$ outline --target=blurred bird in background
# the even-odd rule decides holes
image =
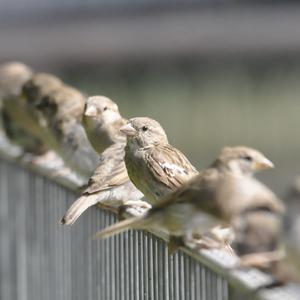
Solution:
[[[130,119],[129,122],[120,129],[127,137],[127,144],[125,150],[125,162],[129,177],[136,187],[144,194],[151,204],[156,203],[163,197],[176,189],[189,179],[198,174],[196,169],[180,151],[169,144],[166,133],[158,122],[152,119],[144,117]]]
[[[272,274],[275,280],[275,284],[280,285],[288,283],[295,283],[300,284],[299,251],[295,251],[286,240],[285,234],[283,228],[283,215],[274,209],[273,211],[270,207],[258,206],[244,211],[234,219],[233,225],[235,236],[233,247],[236,254],[240,259],[238,265],[241,267],[253,267],[258,268],[263,271]]]
[[[285,216],[284,223],[285,239],[289,244],[293,248],[300,250],[300,243],[299,239],[294,239],[300,235],[300,213],[299,215],[300,207],[300,178],[298,175],[289,187],[285,194],[283,196],[287,209],[286,218]]]
[[[36,112],[39,117],[40,123],[48,132],[48,141],[52,149],[61,156],[68,167],[80,176],[84,178],[89,178],[95,169],[99,159],[99,155],[94,151],[87,138],[85,131],[81,124],[86,98],[81,92],[71,87],[64,84],[54,83],[51,89],[48,89],[50,85],[46,83],[54,79],[48,75],[47,81],[44,74],[40,74],[43,80],[37,80],[28,85],[26,90],[28,97],[32,102],[32,107]]]
[[[229,224],[233,218],[249,208],[260,206],[268,207],[279,214],[283,213],[283,206],[280,200],[265,186],[251,176],[256,171],[272,167],[273,165],[266,157],[256,150],[244,147],[227,147],[222,150],[216,161],[207,169],[191,179],[181,187],[171,194],[168,195],[158,203],[151,208],[144,216],[137,217],[123,221],[105,229],[96,234],[96,238],[105,238],[128,229],[150,229],[163,230],[169,233],[169,236],[182,237],[186,245],[195,246],[194,234],[204,234],[209,231],[212,227],[220,223]],[[145,176],[142,180],[147,180]]]
[[[40,138],[35,134],[37,130],[38,124],[29,111],[27,105],[22,96],[22,90],[23,84],[29,80],[33,76],[33,71],[27,66],[18,62],[12,62],[1,65],[0,70],[0,95],[2,108],[1,109],[1,115],[2,125],[6,135],[11,142],[21,147],[25,153],[29,153],[39,155],[46,152],[47,148]]]
[[[282,225],[283,217],[282,213],[275,209],[274,211],[270,206],[258,205],[244,210],[238,215],[234,219],[232,222],[235,235],[233,246],[236,254],[241,257],[241,265],[264,268],[269,268],[272,263],[276,262],[284,257],[282,239]]]
[[[91,144],[97,153],[100,154],[108,147],[116,143],[125,143],[126,139],[125,135],[120,132],[120,128],[128,121],[122,117],[119,112],[118,105],[110,99],[106,97],[102,96],[92,96],[87,99],[85,110],[83,116],[82,123],[85,129],[87,135]]]
[[[272,272],[277,279],[282,283],[293,282],[300,284],[300,264],[299,260],[300,250],[300,244],[299,240],[300,228],[299,207],[300,203],[300,178],[298,175],[290,185],[287,190],[283,196],[284,201],[286,206],[286,213],[284,217],[283,224],[282,234],[281,238],[281,242],[284,246],[286,254],[283,260],[274,263],[266,266],[270,272]]]

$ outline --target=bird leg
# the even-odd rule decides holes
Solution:
[[[193,241],[194,245],[193,248],[195,248],[199,250],[204,249],[222,249],[229,253],[230,255],[234,255],[235,253],[228,241],[223,239],[224,238],[217,237],[211,232],[208,233],[204,235],[200,235],[196,233],[193,234]]]
[[[199,249],[197,250],[204,249],[213,249],[218,248],[220,247],[220,243],[209,237],[208,236],[200,235],[196,233],[190,232],[191,233],[186,233],[184,237],[184,244],[189,247],[193,249]]]
[[[216,249],[220,248],[221,243],[207,236],[202,236],[200,239],[196,240],[194,240],[197,249]]]
[[[213,238],[221,243],[228,244],[228,245],[232,243],[234,239],[234,233],[231,227],[221,227],[221,225],[217,225],[210,230],[210,233],[212,237]]]
[[[125,202],[125,204],[119,206],[117,214],[118,214],[118,220],[124,220],[128,214],[131,215],[137,216],[142,215],[151,208],[151,205],[148,203],[144,201],[140,200],[129,200]]]
[[[233,243],[234,237],[234,233],[231,227],[222,227],[219,225],[211,229],[210,234],[214,240],[215,240],[219,242],[220,249],[223,249],[230,253],[229,254],[233,255],[236,253],[235,252],[231,246],[232,241]]]

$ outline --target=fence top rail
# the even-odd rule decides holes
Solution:
[[[254,300],[283,300],[281,299],[295,300],[299,299],[300,291],[300,286],[293,284],[288,284],[278,287],[270,287],[275,283],[275,279],[269,274],[264,273],[257,269],[246,269],[236,268],[237,258],[224,251],[219,249],[195,251],[187,247],[182,247],[181,250],[188,255],[213,271],[219,275],[223,276],[233,288],[240,292],[252,295]],[[19,164],[23,167],[49,179],[66,188],[75,192],[79,193],[81,187],[84,182],[76,178],[60,174],[53,176],[50,169],[42,165],[33,165],[22,160],[18,159],[20,152],[18,148],[7,143],[5,137],[4,139],[0,132],[0,159]],[[167,240],[167,236],[164,233],[156,231],[150,231],[155,235],[164,240]]]

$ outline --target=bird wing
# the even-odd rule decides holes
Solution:
[[[84,192],[84,194],[90,194],[109,189],[114,186],[118,186],[125,183],[129,180],[124,160],[124,144],[114,144],[103,152],[100,158],[100,162],[97,168],[88,183],[88,187]]]
[[[154,148],[150,148],[145,154],[146,163],[149,170],[155,181],[159,182],[164,184],[172,190],[174,190],[179,187],[189,179],[199,173],[188,160],[180,151],[173,147],[169,145],[162,145]]]
[[[219,175],[218,171],[214,168],[210,168],[204,171],[203,171],[186,182],[179,188],[177,190],[163,198],[158,204],[153,207],[153,209],[163,209],[168,206],[176,203],[189,202],[199,207],[205,211],[211,212],[216,210],[216,187],[218,183]]]

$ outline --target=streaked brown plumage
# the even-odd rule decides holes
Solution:
[[[44,144],[51,148],[52,138],[45,123],[45,120],[36,108],[40,105],[41,101],[46,98],[53,92],[58,89],[63,85],[62,81],[57,77],[51,74],[45,73],[35,73],[23,86],[22,91],[22,95],[27,108],[28,113],[30,116],[30,120],[25,120],[28,122],[34,123],[35,126],[31,126],[32,132],[42,140]]]
[[[96,236],[100,238],[104,238],[131,228],[138,229],[156,229],[166,231],[172,236],[183,236],[185,243],[189,243],[192,239],[193,234],[202,234],[221,221],[228,223],[237,215],[242,211],[253,206],[262,206],[271,208],[279,213],[283,212],[283,206],[274,194],[266,187],[251,176],[254,171],[263,168],[267,168],[272,166],[271,162],[256,150],[244,147],[224,148],[218,159],[213,163],[211,167],[191,179],[176,191],[168,195],[163,199],[143,216],[123,221],[105,229],[97,234]]]
[[[272,252],[277,250],[281,247],[282,229],[282,213],[278,211],[273,211],[271,207],[267,206],[266,207],[258,205],[257,207],[252,207],[243,211],[235,217],[232,223],[235,234],[233,246],[237,255],[241,256],[260,253]]]
[[[65,85],[61,85],[50,93],[41,98],[36,108],[44,126],[48,130],[49,136],[49,143],[51,143],[51,148],[59,154],[63,159],[66,165],[78,174],[86,178],[92,175],[98,163],[99,156],[92,148],[88,140],[85,132],[81,124],[82,117],[86,100],[82,93],[72,87]]]
[[[4,131],[11,141],[24,149],[24,151],[36,154],[41,154],[46,152],[47,148],[37,133],[39,126],[37,120],[33,118],[25,100],[22,96],[22,85],[32,77],[33,72],[29,67],[21,63],[13,62],[4,64],[0,68],[0,96],[2,104],[2,108],[1,111]]]
[[[30,80],[27,81],[24,85],[22,91],[23,93],[26,98],[28,105],[32,107],[33,109],[40,105],[43,98],[46,97],[53,92],[63,86],[63,82],[57,77],[54,75],[47,73],[35,73]]]
[[[142,117],[130,119],[129,122],[120,129],[123,133],[127,135],[127,144],[125,150],[125,161],[129,177],[138,189],[142,191],[150,203],[157,203],[159,199],[178,188],[189,179],[198,174],[198,172],[181,152],[169,144],[167,137],[163,129],[158,122],[149,118]]]
[[[14,96],[16,97],[20,95],[23,84],[32,76],[32,71],[29,67],[22,63],[18,62],[10,62],[0,65],[0,99],[4,98],[8,96]]]
[[[106,148],[115,143],[125,143],[126,139],[125,135],[120,132],[120,128],[127,122],[120,114],[117,104],[108,98],[103,96],[93,96],[88,98],[86,104],[83,116],[82,123],[84,127],[90,142],[93,147],[98,154],[101,154]]]
[[[300,283],[300,270],[298,260],[299,253],[292,253],[290,245],[284,245],[284,239],[282,221],[283,217],[282,214],[277,211],[273,211],[270,207],[262,207],[258,206],[244,211],[234,219],[233,224],[235,235],[235,240],[232,246],[234,249],[236,254],[240,257],[239,266],[242,267],[253,267],[258,268],[265,272],[271,273],[276,281],[276,284],[284,284],[288,282]]]
[[[134,186],[129,179],[123,158],[125,153],[124,149],[125,145],[124,143],[117,143],[106,149],[100,156],[100,163],[88,183],[87,187],[80,197],[72,205],[61,220],[61,224],[72,225],[87,208],[98,203],[106,205],[111,208],[117,208],[130,200],[132,202],[139,201],[139,206],[144,195],[138,190]],[[145,207],[146,209],[146,203],[144,203]]]

